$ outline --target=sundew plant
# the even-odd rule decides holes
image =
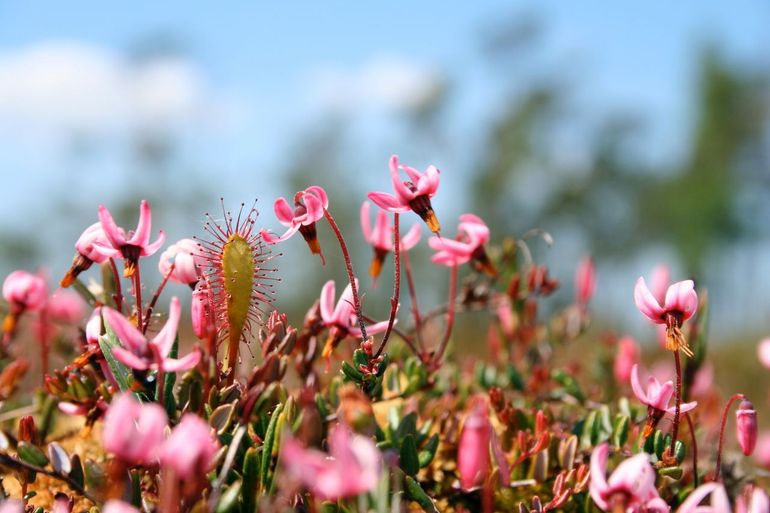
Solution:
[[[530,244],[553,244],[549,234],[535,229],[521,238],[499,233],[473,212],[448,220],[431,203],[445,177],[434,165],[421,172],[390,157],[390,192],[371,192],[361,200],[361,226],[339,226],[322,183],[274,201],[274,214],[284,233],[273,232],[274,220],[245,205],[208,217],[201,233],[166,246],[164,231],[153,231],[151,205],[142,200],[135,229],[118,226],[107,207],[100,205],[93,225],[77,228],[73,263],[55,291],[44,273],[19,269],[4,279],[4,318],[0,359],[0,512],[359,512],[723,512],[768,513],[768,445],[758,433],[756,409],[744,393],[717,390],[708,353],[708,298],[705,287],[691,279],[674,281],[663,263],[626,294],[661,345],[644,349],[662,363],[653,368],[643,365],[637,341],[591,330],[591,298],[600,291],[590,257],[574,267],[574,302],[545,319],[542,305],[560,286],[547,267],[533,260]],[[294,250],[321,274],[331,273],[324,256],[339,251],[345,263],[346,282],[327,281],[302,319],[291,319],[275,307],[276,258]],[[429,265],[445,268],[449,294],[443,303],[429,305],[414,276]],[[366,291],[376,284],[393,292],[384,312],[367,307]],[[347,246],[355,238],[371,246],[371,262],[353,262]],[[39,368],[20,355],[32,339],[40,356]],[[473,330],[456,331],[456,318],[475,311]],[[18,384],[34,367],[36,391],[25,394]],[[167,282],[183,283],[188,298],[168,297]],[[430,262],[409,254],[420,243],[432,248]],[[337,245],[321,248],[319,230],[330,230]],[[770,340],[759,347],[760,359],[770,367]]]

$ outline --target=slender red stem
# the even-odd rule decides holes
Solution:
[[[388,325],[379,347],[375,354],[375,359],[381,355],[384,349],[392,331],[396,316],[399,302],[400,292],[400,278],[401,274],[400,265],[400,244],[399,221],[399,214],[394,212],[394,231],[393,235],[394,255],[394,292],[391,298],[391,308]]]
[[[113,258],[109,258],[109,262],[113,273],[115,285],[115,295],[116,309],[120,312],[122,312],[122,305],[123,299],[121,281],[120,273],[118,271],[117,267]]]
[[[142,328],[142,332],[146,333],[149,325],[152,313],[157,302],[162,292],[175,268],[175,263],[172,263],[169,269],[165,275],[162,281],[155,292],[150,302],[146,311],[144,324]]]
[[[362,314],[362,310],[354,271],[348,249],[341,231],[328,210],[324,208],[324,213],[325,217],[338,240],[343,256],[352,292],[355,312],[358,319],[362,337],[362,341],[366,342],[368,338],[365,323]]]
[[[412,314],[414,316],[416,340],[421,352],[424,348],[422,341],[421,332],[422,321],[419,309],[415,286],[411,268],[410,258],[408,252],[404,251],[402,256],[405,269]]]
[[[50,351],[48,336],[48,321],[45,307],[41,310],[39,319],[41,327],[40,332],[41,353],[42,375],[43,386],[45,387],[45,381],[49,368],[49,349]]]
[[[670,447],[670,450],[672,457],[675,453],[675,445],[677,440],[681,414],[682,386],[681,387],[682,379],[682,374],[680,354],[678,348],[674,353],[676,373],[675,398],[675,408],[672,432],[672,439]]]
[[[457,286],[458,270],[458,265],[453,265],[450,272],[450,279],[446,326],[444,335],[438,350],[434,358],[433,364],[433,368],[437,369],[440,365],[443,355],[447,347],[454,323],[455,313],[456,290]]]
[[[725,430],[727,421],[727,415],[732,405],[736,400],[745,398],[744,394],[737,393],[733,395],[728,401],[723,412],[721,423],[716,461],[715,475],[714,480],[718,482],[720,480],[721,466],[721,461]]]
[[[134,269],[133,278],[133,283],[134,293],[136,301],[137,319],[137,326],[142,327],[143,325],[143,310],[141,292],[140,267],[138,261]]]
[[[694,425],[690,416],[688,412],[685,412],[684,415],[687,421],[691,435],[691,439],[693,450],[693,459],[692,463],[693,467],[694,483],[694,487],[698,487],[699,483],[698,470],[697,466],[698,456],[698,451],[697,442]]]

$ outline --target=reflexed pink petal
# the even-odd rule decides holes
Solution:
[[[363,235],[365,240],[370,244],[372,240],[370,224],[370,204],[368,201],[364,201],[361,206],[360,211],[360,222]]]
[[[169,372],[182,372],[193,368],[198,365],[201,358],[201,352],[196,348],[190,353],[180,359],[167,358],[163,360],[163,370]]]
[[[691,402],[681,403],[680,408],[680,413],[685,413],[691,411],[697,407],[697,401],[693,401]],[[668,407],[665,411],[670,414],[675,414],[675,404],[674,406]]]
[[[106,323],[110,326],[121,343],[129,349],[134,352],[140,353],[144,352],[146,348],[147,340],[143,334],[127,319],[121,314],[112,308],[106,307],[102,307],[102,314]]]
[[[172,297],[169,309],[169,315],[168,319],[159,333],[150,341],[157,346],[161,357],[166,358],[170,352],[177,334],[178,326],[181,314],[181,306],[178,297]]]
[[[713,511],[713,513],[730,512],[731,510],[723,485],[715,482],[710,482],[702,485],[695,489],[680,506],[676,513],[705,513],[708,511]],[[700,502],[711,493],[711,508],[699,507]]]
[[[684,280],[671,285],[666,292],[665,304],[664,309],[670,311],[681,311],[684,315],[684,320],[688,319],[694,314],[697,309],[698,303],[697,294],[694,289],[694,282],[691,280]]]
[[[619,339],[617,353],[614,361],[613,368],[614,377],[618,383],[625,383],[630,379],[633,366],[639,363],[640,357],[640,350],[635,340],[628,336]]]
[[[439,185],[439,180],[440,170],[431,164],[426,170],[426,174],[428,181],[426,192],[429,196],[429,197],[433,197],[436,193],[438,189]]]
[[[118,249],[126,244],[127,240],[125,234],[122,229],[118,227],[108,209],[104,205],[100,205],[98,209],[98,216],[106,237],[114,249]]]
[[[401,178],[399,173],[398,158],[396,155],[392,155],[389,164],[391,179],[394,191],[401,205],[408,205],[409,202],[414,199],[415,195],[404,183]],[[369,198],[377,203],[371,196]]]
[[[289,228],[284,234],[279,237],[276,236],[264,229],[261,230],[261,236],[264,241],[269,244],[274,244],[285,241],[295,234],[299,230],[299,225],[296,225]]]
[[[351,324],[350,321],[350,317],[353,312],[353,297],[351,285],[348,283],[338,301],[331,317],[334,322],[346,327]],[[358,287],[358,282],[356,278],[355,282]]]
[[[670,283],[670,268],[664,264],[659,264],[653,269],[652,274],[650,288],[652,294],[660,304],[665,304],[665,296]]]
[[[440,251],[431,256],[431,261],[434,263],[447,266],[451,266],[460,265],[469,261],[470,260],[470,256],[459,257],[454,254],[447,251]]]
[[[413,224],[410,228],[406,234],[401,238],[400,245],[400,249],[403,253],[403,251],[408,251],[414,248],[419,242],[421,238],[422,230],[420,224]]]
[[[287,200],[282,197],[279,198],[274,201],[274,211],[277,218],[281,224],[287,227],[291,227],[294,223],[293,222],[294,213]]]
[[[326,191],[322,187],[313,185],[315,186],[310,186],[305,189],[305,193],[316,197],[320,202],[322,209],[328,209],[329,203],[328,197]]]
[[[665,312],[665,309],[659,305],[657,301],[647,287],[643,277],[640,277],[637,281],[634,290],[634,300],[636,305],[640,312],[650,319],[653,322],[661,324],[665,322],[664,316]]]
[[[370,242],[374,247],[388,251],[392,250],[393,240],[391,226],[386,212],[381,209],[377,210],[375,225]]]
[[[112,349],[114,357],[121,363],[132,369],[141,370],[145,370],[149,369],[153,362],[148,361],[121,347],[116,347]]]
[[[590,460],[590,479],[589,490],[591,497],[597,506],[603,510],[606,510],[608,505],[603,496],[609,487],[606,478],[606,471],[609,452],[609,445],[604,443],[593,449]]]
[[[334,313],[335,289],[335,283],[333,280],[329,280],[323,286],[319,302],[319,306],[322,319],[327,323],[334,323]]]
[[[107,261],[109,258],[113,258],[117,257],[121,255],[120,251],[109,246],[105,245],[99,241],[95,241],[92,246],[93,250],[93,254],[98,255],[99,261],[100,259],[102,263]],[[99,262],[97,260],[92,258],[91,260],[95,262]]]
[[[453,254],[458,257],[463,258],[470,257],[473,252],[476,248],[471,246],[470,244],[451,239],[442,238],[435,236],[428,239],[428,243],[431,248],[438,251],[445,251]]]
[[[638,365],[633,365],[631,373],[631,386],[634,393],[639,400],[644,404],[649,404],[649,400],[646,393],[641,384],[639,378],[638,369]]]
[[[380,207],[391,212],[398,213],[404,213],[409,212],[411,208],[401,203],[398,198],[390,194],[383,192],[371,192],[366,196],[373,202]]]
[[[143,247],[147,245],[150,239],[151,223],[151,210],[147,200],[142,200],[140,204],[140,210],[139,219],[136,230],[133,235],[127,241],[128,244]]]
[[[165,241],[165,232],[162,230],[160,230],[157,240],[152,243],[142,246],[140,253],[140,255],[145,257],[150,256],[157,252],[161,248]]]
[[[398,167],[402,170],[407,174],[414,185],[417,186],[417,185],[421,178],[423,178],[423,174],[414,168],[410,166],[406,165],[399,165]]]
[[[199,478],[211,469],[216,452],[218,448],[218,444],[213,435],[211,427],[204,421],[196,415],[188,413],[182,417],[180,422],[173,430],[168,439],[164,442],[160,452],[160,458],[162,466],[172,468],[177,476],[182,479],[188,479]]]

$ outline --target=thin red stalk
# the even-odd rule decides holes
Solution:
[[[693,450],[693,461],[694,487],[698,487],[699,483],[697,463],[698,459],[698,451],[697,442],[694,425],[690,416],[686,411],[684,415],[687,421],[691,435],[691,439]]]
[[[324,213],[325,217],[338,240],[343,256],[352,292],[355,312],[358,319],[362,337],[362,342],[366,342],[368,338],[365,325],[362,314],[362,310],[357,288],[355,275],[347,246],[341,231],[328,210],[324,208]]]
[[[415,331],[417,344],[422,352],[424,348],[421,336],[421,331],[422,321],[417,299],[416,291],[411,268],[410,258],[408,252],[404,252],[403,258],[410,300],[411,308],[415,324]]]
[[[434,358],[433,365],[434,369],[438,368],[449,341],[453,326],[455,315],[455,307],[458,269],[458,265],[453,265],[450,272],[450,279],[446,326],[444,335],[438,350]]]
[[[392,332],[400,337],[406,344],[415,355],[419,357],[422,355],[415,345],[412,338],[408,335],[394,326]],[[369,323],[373,323],[378,322],[369,316],[364,315],[364,320]]]
[[[120,273],[118,271],[117,267],[113,258],[110,258],[109,261],[113,274],[115,283],[115,295],[116,309],[120,312],[122,312],[122,305],[123,299],[121,281]]]
[[[677,440],[681,414],[681,402],[682,398],[681,391],[682,375],[680,354],[678,348],[674,353],[676,373],[675,398],[675,408],[672,432],[672,439],[670,447],[670,450],[672,457],[675,453],[675,445]]]
[[[162,281],[155,292],[148,306],[145,316],[145,320],[144,324],[142,328],[142,333],[146,333],[150,322],[151,316],[155,306],[175,267],[175,263],[172,263],[168,271],[165,275]]]
[[[717,453],[715,473],[714,481],[720,481],[721,465],[721,461],[725,430],[727,421],[727,415],[733,402],[739,399],[743,399],[746,397],[742,394],[738,393],[733,395],[728,401],[723,412],[721,423],[718,448]]]
[[[142,327],[143,325],[143,319],[141,290],[140,267],[138,261],[134,269],[133,278],[133,283],[134,293],[136,301],[137,319],[137,326]]]
[[[391,309],[387,328],[380,345],[375,354],[375,359],[381,355],[384,349],[392,331],[396,316],[399,302],[400,292],[400,244],[399,221],[399,214],[394,212],[394,231],[393,235],[394,255],[394,292],[391,298]]]

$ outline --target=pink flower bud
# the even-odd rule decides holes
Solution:
[[[82,320],[85,314],[85,301],[76,293],[69,290],[58,290],[51,295],[46,304],[46,311],[52,320],[62,323],[69,324],[77,324]]]
[[[196,285],[192,295],[191,314],[193,330],[196,336],[202,340],[208,339],[211,334],[215,332],[215,327],[211,302],[211,297],[210,290],[207,283],[201,279]]]
[[[457,463],[461,487],[466,490],[478,485],[486,478],[490,465],[490,447],[492,427],[488,415],[488,410],[485,401],[479,400],[472,406],[472,410],[465,419],[458,447]]]
[[[3,285],[3,297],[10,303],[27,310],[38,310],[44,305],[47,295],[47,290],[45,279],[41,277],[22,270],[17,270],[8,275]]]
[[[78,253],[90,261],[99,264],[106,262],[109,258],[101,252],[95,247],[95,243],[107,246],[110,244],[103,230],[101,223],[96,222],[84,230],[84,231],[76,242],[75,247]]]
[[[758,349],[758,357],[761,364],[766,367],[770,369],[770,338],[766,338],[759,342]]]
[[[580,263],[577,268],[575,276],[576,300],[579,305],[587,305],[594,293],[596,284],[595,269],[592,259],[589,257],[585,257]]]
[[[631,377],[632,368],[639,363],[640,357],[640,350],[635,340],[629,336],[625,336],[620,339],[618,343],[618,350],[614,361],[613,372],[617,383],[627,383]]]
[[[173,263],[174,268],[169,277],[171,281],[191,285],[196,283],[200,277],[201,270],[205,265],[205,260],[201,255],[201,244],[192,239],[183,239],[170,246],[162,253],[159,262],[159,271],[164,277],[168,274]]]
[[[742,400],[736,413],[737,423],[737,438],[744,455],[748,456],[752,454],[756,445],[758,429],[757,426],[757,415],[753,405],[749,400]]]
[[[209,471],[218,448],[217,443],[212,435],[210,426],[194,414],[185,414],[163,445],[160,452],[160,459],[163,466],[172,468],[178,478],[188,479],[204,475]]]
[[[102,436],[105,449],[127,464],[151,464],[157,459],[167,423],[167,417],[163,408],[157,404],[149,404],[143,405],[136,401],[130,393],[123,393],[114,400],[107,411]]]

